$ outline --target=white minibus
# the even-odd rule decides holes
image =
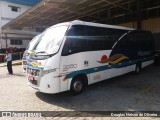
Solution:
[[[78,94],[82,92],[86,86],[97,82],[111,78],[133,71],[136,73],[138,73],[145,67],[153,63],[154,56],[153,49],[153,41],[152,34],[148,31],[142,30],[138,30],[122,27],[82,21],[76,20],[74,21],[57,24],[45,30],[38,38],[40,42],[36,44],[34,54],[30,55],[30,56],[27,62],[27,79],[30,86],[44,93],[57,93],[69,90],[74,94]]]

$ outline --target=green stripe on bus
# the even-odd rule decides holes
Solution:
[[[67,79],[72,78],[77,75],[82,74],[89,74],[98,72],[114,68],[120,68],[125,67],[136,64],[138,62],[145,62],[151,60],[153,60],[154,57],[153,56],[151,57],[140,59],[134,60],[130,62],[130,61],[119,63],[112,65],[108,65],[97,67],[86,69],[72,72],[64,77]]]

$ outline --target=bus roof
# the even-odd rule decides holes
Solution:
[[[75,25],[78,24],[82,25],[83,23],[83,25],[92,26],[98,27],[111,28],[117,29],[130,30],[134,30],[136,29],[124,27],[112,25],[104,24],[96,23],[92,22],[88,22],[77,20],[73,20],[75,21],[71,21],[71,24]]]
[[[134,30],[136,29],[124,27],[112,25],[104,24],[89,22],[87,22],[79,20],[75,20],[73,21],[67,22],[59,23],[48,28],[45,30],[52,28],[52,27],[56,27],[66,25],[82,25],[93,26],[98,27],[111,28],[115,29],[128,30]]]

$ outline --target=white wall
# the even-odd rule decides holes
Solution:
[[[7,43],[9,47],[13,48],[17,47],[15,48],[26,48],[28,45],[31,39],[29,40],[24,40],[23,38],[23,44],[21,45],[12,45],[10,44],[10,40],[6,41],[9,43]]]
[[[32,39],[28,40],[29,39],[25,40],[23,38],[23,44],[21,45],[11,45],[10,43],[10,39],[7,39],[7,48],[16,48],[14,47],[19,48],[26,48],[31,40]],[[2,42],[2,46],[0,46],[0,47],[5,48],[6,48],[6,40],[3,40]]]
[[[20,15],[32,7],[13,3],[2,1],[0,1],[0,49],[2,48],[6,48],[6,40],[2,38],[2,29],[1,31],[2,26],[6,24]],[[23,45],[16,46],[10,45],[10,39],[8,38],[7,42],[7,46],[9,47],[13,47],[26,48],[27,44],[28,46],[29,40],[26,40],[22,39],[23,41]],[[18,7],[18,12],[12,11],[11,6]],[[3,35],[4,37],[4,34]]]
[[[2,1],[0,1],[1,11],[1,26],[2,26],[15,18],[23,13],[30,8],[32,7],[29,6],[21,5],[13,3]],[[14,6],[19,8],[18,12],[12,11],[10,6]]]

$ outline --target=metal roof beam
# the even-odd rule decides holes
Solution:
[[[121,8],[130,12],[133,12],[127,8],[124,7],[119,4],[116,4],[107,0],[102,0],[105,2],[115,6]]]

